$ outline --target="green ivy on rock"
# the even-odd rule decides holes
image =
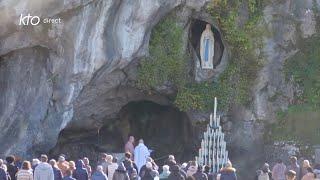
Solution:
[[[173,16],[168,16],[155,27],[152,32],[149,48],[150,52],[149,56],[142,60],[138,73],[137,86],[142,89],[151,91],[157,87],[167,83],[174,84],[177,89],[177,94],[174,102],[179,109],[184,111],[191,110],[209,110],[213,108],[213,98],[218,96],[221,109],[227,109],[233,103],[247,105],[251,102],[250,91],[260,67],[260,60],[254,52],[255,48],[261,47],[261,42],[259,38],[263,32],[257,28],[257,23],[259,22],[261,15],[259,7],[260,5],[259,1],[253,0],[247,0],[248,7],[250,14],[250,18],[242,28],[237,25],[237,19],[240,0],[233,0],[232,3],[223,0],[210,4],[207,10],[213,18],[221,23],[222,35],[225,39],[231,51],[231,58],[228,65],[223,73],[213,82],[209,82],[197,83],[188,76],[188,61],[183,49],[183,29],[176,22]]]

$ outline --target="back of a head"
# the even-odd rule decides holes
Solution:
[[[262,168],[262,171],[265,173],[269,172],[269,169],[270,167],[268,163],[265,163]]]
[[[108,163],[109,161],[111,163],[113,159],[113,156],[111,155],[107,155],[106,159]]]
[[[203,170],[203,166],[202,165],[198,165],[198,169],[196,169],[200,172],[204,171]]]
[[[125,155],[125,156],[127,159],[131,159],[131,155],[132,156],[130,152],[126,152]]]
[[[210,172],[210,166],[206,165],[204,167],[204,171],[206,172]]]
[[[310,167],[308,167],[307,170],[309,173],[313,173],[313,169]]]
[[[59,156],[58,161],[60,162],[64,162],[65,161],[65,157],[63,156]]]
[[[42,154],[40,158],[41,162],[47,162],[48,160],[48,159],[47,155],[43,154]]]
[[[178,165],[173,165],[175,166],[172,166],[171,172],[172,172],[176,173],[180,171],[180,169]]]
[[[147,157],[146,161],[149,162],[153,162],[153,159],[151,157]]]
[[[22,169],[26,170],[30,170],[31,168],[30,162],[28,161],[24,161],[22,164]]]
[[[141,140],[140,138],[139,143],[144,144],[144,140],[142,138]]]
[[[296,164],[297,162],[297,157],[293,156],[290,157],[290,161],[292,164]]]
[[[226,168],[232,168],[232,164],[231,161],[227,161],[226,166]]]
[[[74,168],[75,168],[75,162],[73,161],[69,161],[69,167]]]
[[[6,162],[9,164],[13,163],[15,161],[15,157],[13,155],[9,155],[11,156],[6,157]]]
[[[282,159],[277,159],[277,163],[281,164],[282,163],[283,163]]]
[[[37,159],[32,159],[32,165],[35,166],[39,164],[40,162],[40,160],[36,158]]]
[[[98,165],[96,169],[98,172],[103,172],[103,167],[100,165]]]
[[[49,163],[52,167],[56,167],[57,162],[56,161],[55,159],[51,159],[49,162]]]
[[[108,155],[109,154],[103,153],[101,155],[102,159],[106,159]]]
[[[89,159],[86,157],[85,158],[84,156],[83,161],[85,165],[89,165],[90,163]]]
[[[174,155],[169,155],[168,158],[169,161],[175,160],[175,159]]]
[[[115,163],[119,162],[118,161],[117,157],[113,157],[113,158],[112,162]]]
[[[188,162],[187,164],[186,162],[181,165],[182,168],[186,168],[188,166]]]
[[[66,173],[66,176],[72,176],[72,170],[68,169],[67,169],[65,173]]]
[[[307,168],[310,167],[310,163],[309,160],[304,160],[303,163],[303,167]]]
[[[287,175],[288,178],[293,179],[296,177],[296,172],[292,170],[289,170],[286,175]]]
[[[162,168],[164,172],[168,172],[170,168],[169,167],[168,165],[164,165]]]
[[[152,163],[151,162],[147,162],[146,165],[147,170],[148,169],[152,169]]]

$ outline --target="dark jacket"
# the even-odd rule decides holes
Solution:
[[[133,171],[133,169],[135,169],[137,173],[138,171],[138,169],[135,163],[130,160],[126,159],[123,161],[124,166],[126,169],[129,175],[131,175]]]
[[[62,174],[61,170],[56,167],[53,167],[54,176],[54,180],[62,180],[63,176],[62,178]]]
[[[125,167],[124,167],[123,163],[120,163],[117,170],[115,172],[113,176],[113,180],[129,180],[129,176],[127,172]]]
[[[151,174],[152,170],[151,169],[147,169],[147,168],[143,171],[145,172],[141,175],[143,176],[139,176],[141,177],[141,180],[153,180],[154,178]]]
[[[105,176],[107,175],[101,172],[97,171],[95,172],[94,172],[91,178],[93,180],[108,180],[107,176]]]
[[[0,168],[0,180],[8,180],[8,175],[6,171],[4,169]]]
[[[88,174],[86,169],[82,160],[78,160],[76,163],[76,170],[74,172],[73,177],[77,180],[88,180],[89,178],[88,179]]]
[[[296,179],[299,179],[301,176],[300,166],[296,163],[294,164],[295,163],[291,163],[288,167],[287,165],[286,173],[291,170],[295,171],[296,173]]]
[[[66,176],[62,179],[65,180],[77,180],[71,176]]]
[[[9,174],[11,178],[11,180],[16,180],[16,174],[18,171],[18,167],[16,167],[16,166],[12,164],[8,164],[7,167],[7,171]]]
[[[237,180],[236,171],[234,168],[224,168],[220,171],[221,175],[220,180]]]
[[[180,169],[179,166],[175,165],[173,166],[172,166],[171,170],[171,174],[169,175],[168,180],[185,180],[184,176],[180,173]]]
[[[193,176],[196,180],[208,180],[208,178],[206,174],[201,171],[198,170]]]

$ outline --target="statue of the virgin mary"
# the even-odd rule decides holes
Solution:
[[[214,49],[214,37],[213,33],[211,29],[211,25],[207,23],[206,27],[201,36],[200,46],[200,50],[201,62],[202,69],[213,69],[213,65]]]

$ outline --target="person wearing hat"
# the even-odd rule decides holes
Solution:
[[[69,168],[69,163],[66,161],[64,156],[60,155],[58,159],[57,165],[58,167],[61,171],[63,176],[66,176],[66,172]]]
[[[40,161],[42,162],[36,167],[34,174],[34,180],[54,180],[54,174],[53,169],[51,165],[47,163],[48,159],[47,155],[41,155]]]

